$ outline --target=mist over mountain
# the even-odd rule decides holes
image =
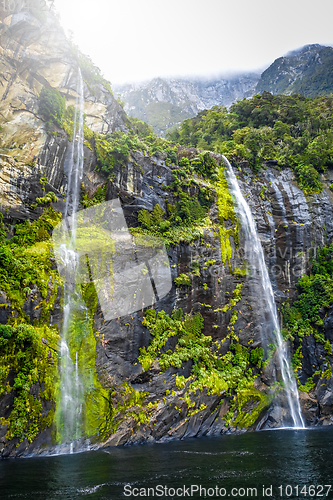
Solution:
[[[328,94],[333,92],[333,48],[322,46],[318,44],[314,44],[305,46],[298,50],[290,52],[285,56],[277,59],[263,72],[255,90],[257,94],[267,90],[274,94],[287,94],[298,93],[308,97],[313,97]]]
[[[114,86],[114,91],[125,104],[124,108],[127,113],[140,119],[151,125],[157,134],[164,136],[168,130],[176,126],[185,119],[195,116],[202,110],[211,108],[216,105],[229,107],[233,102],[267,91],[273,94],[285,94],[300,93],[307,97],[313,97],[333,93],[333,48],[312,44],[290,52],[284,56],[277,59],[261,74],[255,72],[209,79],[173,78],[156,78],[147,82]]]
[[[260,75],[255,73],[248,73],[242,75],[210,79],[188,79],[158,78],[139,84],[130,84],[119,86],[113,86],[115,95],[119,95],[125,103],[125,111],[153,126],[155,132],[163,136],[167,130],[175,126],[185,119],[194,116],[204,109],[208,109],[216,105],[229,107],[234,102],[241,99],[245,96],[252,96]]]

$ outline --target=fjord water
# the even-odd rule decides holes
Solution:
[[[333,445],[333,429],[328,427],[309,430],[275,430],[207,438],[195,439],[159,444],[114,448],[103,451],[40,458],[8,460],[0,462],[0,500],[14,499],[55,500],[97,499],[102,500],[120,500],[126,498],[143,498],[123,495],[126,484],[133,488],[155,488],[159,485],[170,488],[180,488],[196,485],[206,488],[225,488],[229,498],[255,498],[254,495],[241,494],[231,495],[232,488],[257,488],[256,498],[290,499],[313,498],[317,495],[300,494],[301,487],[314,485],[319,493],[318,485],[333,485],[333,462],[330,458]],[[266,489],[272,486],[272,496],[263,495],[263,485]],[[332,490],[326,498],[326,487],[321,498],[332,499]],[[174,495],[163,496],[158,498],[181,498]],[[191,498],[205,498],[197,492]],[[206,498],[223,498],[215,494]],[[295,495],[298,484],[299,494]],[[282,486],[282,496],[278,486]]]
[[[257,275],[259,283],[259,293],[263,295],[263,309],[265,309],[265,321],[268,328],[266,341],[273,340],[276,347],[282,377],[294,428],[305,428],[301,412],[296,381],[289,360],[286,343],[283,340],[279,324],[276,305],[272,286],[265,261],[264,253],[250,208],[241,191],[236,177],[231,165],[227,158],[223,157],[224,162],[227,167],[227,178],[230,191],[235,200],[237,213],[241,223],[241,229],[245,239],[245,250],[244,255],[249,265],[250,275]]]

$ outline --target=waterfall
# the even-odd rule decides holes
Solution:
[[[64,222],[67,226],[69,236],[64,241],[59,249],[59,253],[63,269],[64,283],[64,313],[60,351],[61,358],[60,363],[61,389],[61,395],[58,421],[60,426],[61,437],[63,442],[70,442],[70,452],[74,451],[72,441],[81,437],[81,413],[84,396],[83,388],[80,382],[78,353],[75,349],[75,344],[74,340],[76,328],[76,318],[80,316],[85,307],[76,288],[76,275],[78,271],[78,255],[76,251],[77,213],[79,201],[80,186],[82,181],[84,157],[83,144],[84,137],[83,130],[84,108],[83,79],[79,69],[76,93],[77,93],[73,129],[73,137],[67,175],[68,179]]]
[[[279,324],[278,316],[272,286],[266,266],[263,249],[258,234],[253,216],[249,207],[241,191],[237,180],[229,161],[223,156],[223,160],[227,167],[227,178],[231,193],[234,197],[236,202],[236,210],[240,219],[243,232],[245,236],[246,256],[251,271],[255,272],[258,277],[260,287],[266,301],[267,305],[266,319],[271,326],[274,334],[276,348],[282,377],[294,428],[305,428],[301,412],[296,381],[290,365],[286,344],[283,340]]]

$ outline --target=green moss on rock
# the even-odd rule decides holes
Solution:
[[[221,254],[224,265],[228,264],[229,268],[231,267],[231,260],[233,253],[230,238],[233,237],[234,241],[238,240],[238,236],[237,221],[234,209],[233,200],[228,188],[227,181],[225,175],[225,167],[220,166],[218,175],[218,179],[216,183],[216,190],[218,198],[218,206],[220,222],[219,232],[219,236],[221,247]],[[230,228],[226,228],[226,224],[227,220],[231,226]]]
[[[232,343],[227,353],[223,355],[219,354],[221,342],[213,342],[211,337],[203,334],[203,319],[200,314],[190,315],[184,315],[181,309],[174,312],[170,317],[163,311],[147,310],[142,324],[150,330],[152,338],[148,348],[141,348],[138,360],[146,371],[150,369],[153,363],[157,362],[161,369],[165,370],[170,367],[181,368],[184,362],[192,360],[192,371],[189,378],[181,377],[176,377],[176,384],[179,389],[186,387],[186,391],[183,397],[189,409],[195,407],[190,395],[196,396],[196,391],[207,391],[207,395],[229,395],[233,401],[237,402],[238,414],[238,420],[233,424],[248,427],[252,425],[263,409],[269,405],[270,401],[266,395],[255,389],[253,383],[256,376],[249,364],[249,352],[246,347],[238,343]],[[165,345],[170,337],[175,337],[174,348],[165,352]],[[251,410],[247,410],[246,403],[251,400],[253,404]],[[201,411],[197,407],[195,411]]]

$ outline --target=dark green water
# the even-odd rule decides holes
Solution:
[[[89,499],[164,498],[272,498],[276,499],[317,498],[333,498],[333,428],[302,431],[282,430],[198,439],[170,443],[138,446],[64,456],[10,460],[0,462],[0,500],[15,499],[71,500],[84,498]],[[332,489],[327,495],[327,485],[331,485]],[[263,484],[267,494],[263,496]]]

